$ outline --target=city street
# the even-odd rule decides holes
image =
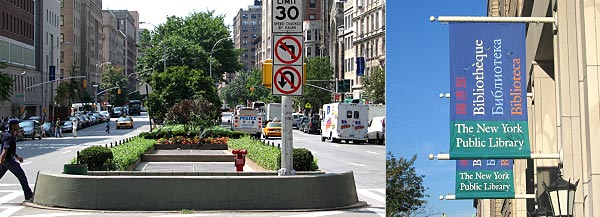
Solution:
[[[340,172],[352,170],[354,174],[359,200],[367,202],[369,206],[358,209],[307,212],[291,211],[280,212],[212,211],[197,211],[193,214],[182,216],[323,216],[385,216],[385,146],[371,145],[335,144],[327,142],[321,142],[319,135],[308,135],[294,129],[294,148],[302,147],[310,149],[318,160],[320,168],[328,172]],[[18,154],[24,158],[23,168],[27,175],[30,185],[34,190],[37,171],[48,171],[61,174],[63,165],[75,157],[77,151],[93,145],[104,145],[124,138],[133,136],[149,129],[146,113],[141,113],[143,115],[134,117],[134,129],[114,129],[114,118],[111,124],[111,134],[105,134],[104,129],[105,125],[101,124],[84,129],[78,131],[78,136],[75,140],[70,133],[63,134],[63,138],[45,138],[41,140],[25,140],[17,143]],[[23,194],[16,178],[8,171],[0,181],[0,216],[112,216],[174,216],[181,215],[179,211],[146,213],[138,212],[117,212],[95,211],[63,210],[34,208],[21,205]],[[278,138],[268,141],[280,143]]]

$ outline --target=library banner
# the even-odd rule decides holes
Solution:
[[[450,121],[451,136],[450,159],[493,159],[530,158],[530,145],[528,135],[527,108],[527,82],[525,64],[525,24],[521,23],[450,23],[449,27],[451,96]]]
[[[482,159],[480,160],[456,160],[456,180],[455,191],[456,199],[494,199],[515,198],[513,168],[513,159]]]

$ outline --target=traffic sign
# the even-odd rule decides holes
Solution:
[[[302,33],[303,27],[303,10],[302,6],[303,0],[273,0],[272,14],[273,18],[272,27],[272,33]]]
[[[308,102],[305,104],[305,108],[308,109],[312,108],[312,104],[311,106],[310,102]]]
[[[272,93],[273,95],[294,96],[298,96],[302,95],[302,74],[303,66],[292,66],[286,65],[284,66],[278,65],[273,66],[274,72],[272,86],[273,84]]]
[[[302,57],[303,43],[303,36],[299,36],[285,35],[286,36],[278,35],[273,36],[274,40],[274,65],[284,65],[282,64],[290,65],[302,65],[303,61]]]

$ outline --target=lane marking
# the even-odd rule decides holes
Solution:
[[[351,162],[348,163],[354,165],[364,167],[367,165],[355,163]]]
[[[379,155],[379,153],[370,151],[365,151],[368,153],[372,154]]]
[[[24,162],[20,165],[22,166],[27,165],[32,163],[32,161],[27,161],[25,162]]]
[[[71,152],[73,150],[68,150],[61,153],[65,154]]]
[[[386,189],[376,189],[374,190],[382,194],[386,194]]]
[[[379,195],[371,192],[369,189],[357,189],[357,193],[361,195],[375,200],[379,202],[385,203],[386,201],[385,197]]]
[[[1,208],[7,208],[4,211],[0,212],[0,216],[10,216],[15,213],[24,208],[24,206],[12,206],[10,207],[0,207]]]
[[[323,211],[321,212],[314,212],[305,214],[293,215],[288,215],[284,217],[317,217],[326,216],[342,214],[344,213],[341,211]]]
[[[342,147],[340,145],[336,145],[332,144],[331,146],[339,148]]]

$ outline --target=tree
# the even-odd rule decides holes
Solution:
[[[165,116],[165,122],[168,124],[183,124],[186,131],[198,129],[204,129],[216,125],[219,117],[219,112],[218,108],[211,103],[206,100],[202,99],[196,99],[192,100],[186,99],[177,103],[169,109]]]
[[[80,101],[82,97],[83,89],[81,82],[80,82],[76,80],[71,80],[64,82],[60,82],[57,88],[57,94],[55,98],[57,102],[62,106],[60,107],[70,107],[72,103],[76,103]]]
[[[102,94],[97,96],[99,97],[103,95],[108,97],[108,102],[113,105],[118,106],[123,106],[127,103],[128,99],[128,88],[129,81],[123,73],[124,69],[109,64],[103,67],[103,71],[100,85],[99,86],[98,93],[105,90],[107,91]],[[121,89],[121,94],[118,93],[119,89]]]
[[[155,69],[161,72],[165,71],[163,64],[163,53],[166,52],[166,60],[167,68],[173,66],[186,66],[191,69],[209,72],[210,65],[209,58],[211,50],[218,40],[229,37],[231,34],[224,22],[224,16],[215,16],[213,11],[208,11],[204,12],[195,12],[184,18],[172,16],[167,18],[166,23],[159,25],[153,32],[143,33],[140,36],[140,49],[146,52],[144,57],[139,59],[137,68],[150,68]],[[230,40],[222,40],[215,48],[212,57],[212,78],[216,80],[220,80],[224,72],[234,72],[242,69],[243,65],[239,62],[240,50],[234,48],[234,43]],[[148,73],[140,76],[145,78],[150,77]],[[208,76],[207,72],[204,76]]]
[[[426,202],[423,198],[428,196],[425,193],[425,188],[423,185],[423,175],[417,175],[413,165],[417,157],[415,154],[409,161],[403,158],[397,159],[393,156],[391,152],[388,152],[386,162],[386,207],[387,216],[410,216],[415,211],[420,209]]]
[[[12,88],[14,80],[8,75],[2,72],[0,72],[0,104],[2,104],[7,101],[9,101],[12,94]],[[3,69],[7,67],[7,66],[4,62],[0,62],[0,69]]]
[[[380,103],[385,104],[385,71],[379,67],[375,67],[372,71],[368,76],[363,77],[362,81],[365,91],[368,96],[370,101],[374,103]]]
[[[222,104],[217,94],[213,80],[207,77],[201,75],[204,73],[200,70],[194,70],[184,66],[185,67],[169,67],[165,73],[153,73],[150,79],[150,84],[153,88],[153,92],[149,95],[147,108],[150,112],[150,115],[158,120],[163,120],[169,108],[181,101],[187,99],[204,99],[216,107],[214,108],[220,108]]]
[[[333,80],[333,68],[331,65],[328,57],[314,57],[306,60],[307,80]],[[308,102],[312,105],[313,109],[316,108],[321,108],[323,105],[331,102],[332,92],[313,87],[305,84],[303,88],[303,95],[299,98],[298,103],[300,103],[300,107],[304,109],[304,105]],[[315,82],[307,81],[307,83],[329,90],[334,91],[334,86],[333,82],[327,81],[319,81]]]

